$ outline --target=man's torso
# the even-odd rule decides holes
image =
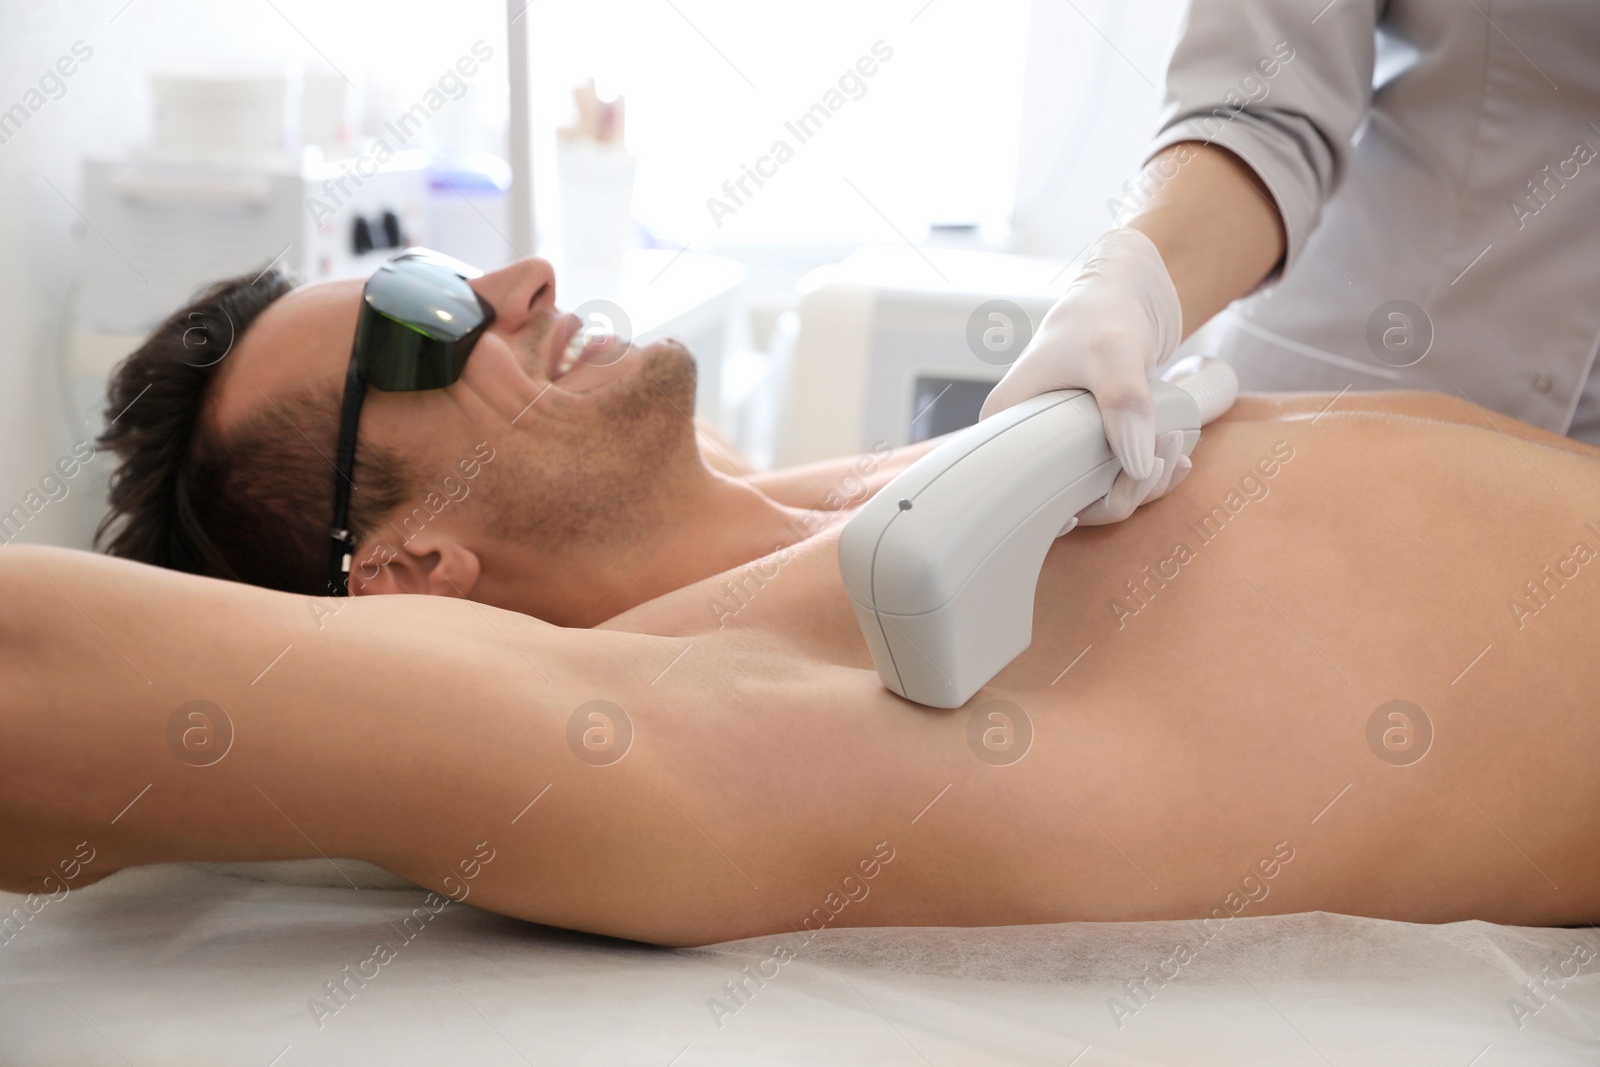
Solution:
[[[895,852],[870,897],[830,915],[837,924],[995,923],[1202,916],[1244,891],[1254,912],[1327,909],[1423,921],[1479,916],[1514,922],[1574,922],[1597,910],[1600,720],[1591,712],[1600,677],[1594,637],[1600,613],[1599,469],[1594,458],[1476,428],[1399,415],[1332,412],[1315,419],[1225,422],[1206,430],[1191,478],[1176,492],[1118,526],[1076,531],[1056,544],[1039,579],[1033,645],[961,710],[924,709],[888,694],[879,684],[836,575],[835,528],[796,548],[788,560],[743,568],[744,607],[731,617],[708,610],[726,576],[680,590],[615,620],[619,628],[681,637],[688,652],[648,689],[659,770],[694,786],[683,810],[725,856],[714,906],[729,936],[799,923],[849,867],[883,841]]]

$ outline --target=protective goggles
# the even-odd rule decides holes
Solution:
[[[359,421],[367,386],[391,392],[410,392],[443,388],[457,381],[476,342],[496,318],[493,308],[467,284],[483,272],[425,248],[411,248],[384,263],[365,283],[342,402],[337,451],[329,585],[332,595],[349,596],[349,579],[355,545],[347,523]]]

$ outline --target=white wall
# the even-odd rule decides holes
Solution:
[[[1013,232],[1016,252],[1062,258],[1072,257],[1112,224],[1106,203],[1137,170],[1147,143],[1155,134],[1165,70],[1185,7],[1184,0],[1034,0],[1032,7]]]
[[[0,319],[5,326],[0,358],[0,512],[22,501],[52,464],[88,432],[63,393],[64,368],[59,366],[69,289],[79,242],[94,237],[71,206],[78,202],[79,162],[85,153],[113,153],[147,136],[149,106],[141,73],[152,59],[212,48],[201,3],[136,3],[117,16],[122,0],[67,6],[5,1],[0,47],[0,110],[20,102],[47,69],[81,40],[93,53],[67,81],[65,94],[44,104],[0,149]],[[33,516],[19,540],[84,546],[94,521],[91,493],[76,491]]]

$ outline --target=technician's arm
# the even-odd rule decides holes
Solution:
[[[985,406],[986,416],[1041,392],[1077,386],[1095,393],[1112,448],[1124,469],[1110,494],[1080,517],[1085,521],[1115,521],[1175,485],[1174,472],[1157,458],[1147,379],[1185,337],[1227,304],[1293,267],[1325,201],[1342,181],[1354,133],[1370,101],[1375,26],[1382,0],[1341,0],[1315,15],[1269,0],[1192,4],[1169,70],[1163,126],[1141,176],[1128,187],[1124,208],[1131,216],[1092,247],[1084,267]]]
[[[1377,20],[1389,0],[1340,0],[1317,12],[1271,0],[1192,0],[1166,75],[1162,123],[1146,160],[1181,142],[1198,142],[1226,149],[1246,165],[1257,187],[1264,190],[1282,225],[1283,259],[1272,272],[1241,283],[1228,299],[1246,295],[1258,282],[1274,280],[1306,254],[1306,237],[1318,222],[1322,205],[1342,183],[1349,163],[1354,135],[1371,102]],[[1186,335],[1206,320],[1188,315],[1190,298],[1174,264],[1169,263],[1184,303]],[[1203,202],[1190,198],[1172,204],[1192,213],[1203,209]],[[1141,195],[1137,185],[1130,194],[1136,208]],[[1224,306],[1227,300],[1214,305],[1205,317]],[[1158,242],[1164,258],[1170,250]]]
[[[1185,337],[1229,304],[1253,290],[1280,261],[1286,248],[1283,221],[1264,185],[1249,167],[1228,150],[1198,142],[1181,142],[1163,149],[1145,167],[1138,182],[1157,188],[1146,204],[1129,219],[1127,226],[1144,234],[1155,246],[1175,288],[1182,311],[1183,333]]]

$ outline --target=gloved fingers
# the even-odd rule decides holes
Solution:
[[[1095,395],[1113,452],[1134,479],[1149,478],[1155,471],[1151,396],[1146,378],[1173,353],[1182,335],[1182,308],[1158,246],[1146,235],[1131,228],[1116,228],[1102,235],[1091,248],[1082,269],[1044,317],[1035,336],[981,408],[985,418],[1040,393],[1067,388],[1086,388]]]
[[[1087,365],[1079,366],[1072,380],[1043,379],[1027,361],[1041,339],[1037,338],[1008,374],[991,390],[980,411],[984,419],[1042,392],[1066,388],[1087,388],[1095,397],[1108,443],[1123,469],[1135,480],[1149,479],[1155,472],[1155,429],[1152,398],[1144,354],[1127,344],[1104,349]],[[1054,354],[1040,349],[1039,359]]]
[[[1101,405],[1102,421],[1109,446],[1127,475],[1138,482],[1151,478],[1157,470],[1156,463],[1154,416],[1150,409],[1132,410],[1109,406],[1096,393],[1096,399]]]
[[[1161,434],[1156,440],[1156,453],[1163,466],[1162,473],[1150,491],[1141,502],[1140,507],[1165,495],[1186,475],[1191,465],[1188,459],[1182,452],[1183,435],[1179,430]]]
[[[1025,387],[1008,373],[988,394],[980,410],[980,420],[988,418],[1027,398],[1028,394]]]
[[[1050,391],[1051,386],[1036,380],[1030,371],[1037,360],[1029,360],[1030,355],[1040,348],[1042,343],[1049,343],[1049,334],[1036,335],[1022,354],[987,396],[980,410],[980,419],[985,419],[1042,392]],[[1071,386],[1059,385],[1052,388],[1065,388]]]
[[[1120,472],[1106,496],[1094,502],[1078,513],[1079,525],[1102,525],[1122,521],[1144,504],[1159,498],[1178,484],[1192,466],[1187,456],[1181,454],[1183,435],[1179,430],[1159,435],[1154,444],[1155,473],[1147,479],[1134,479],[1125,471]]]
[[[1122,521],[1130,516],[1157,485],[1163,474],[1163,463],[1156,459],[1156,473],[1149,479],[1135,479],[1125,471],[1120,471],[1111,489],[1105,496],[1089,505],[1078,513],[1079,525],[1103,525]]]
[[[1155,428],[1152,396],[1143,355],[1127,351],[1100,361],[1085,383],[1099,406],[1108,443],[1124,470],[1137,480],[1149,479],[1155,472]]]

